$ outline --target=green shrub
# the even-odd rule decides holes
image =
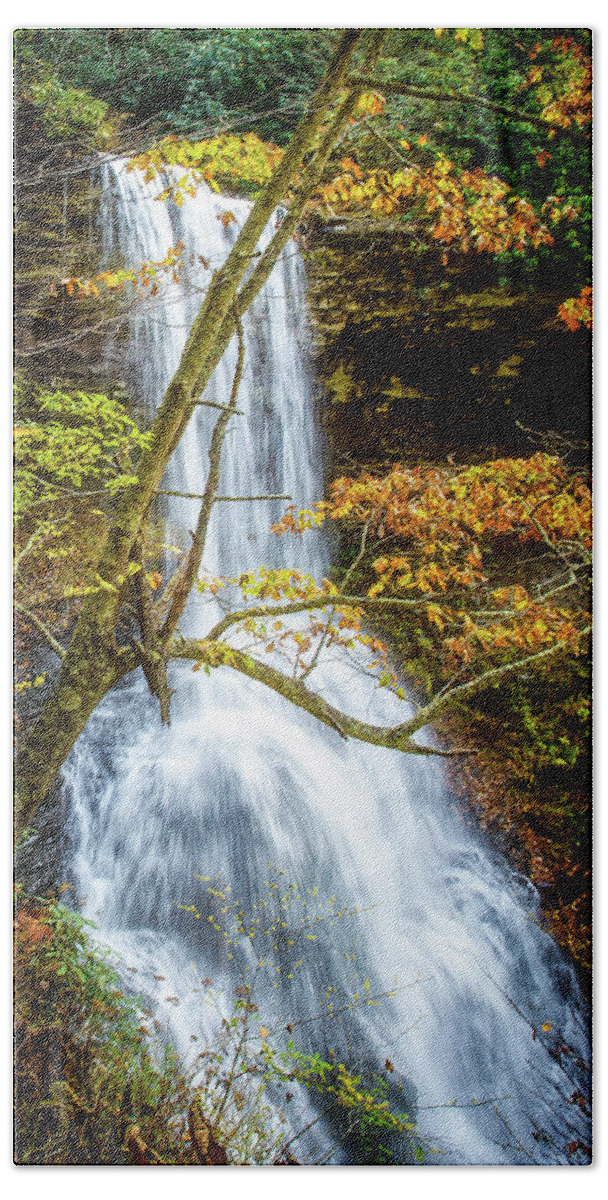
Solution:
[[[16,1057],[15,1084],[15,1161],[20,1164],[126,1164],[135,1160],[127,1142],[136,1128],[151,1162],[175,1164],[195,1161],[185,1140],[191,1085],[172,1051],[151,1039],[140,1002],[124,995],[115,972],[91,939],[89,923],[56,900],[30,899],[19,892],[15,925],[16,958],[15,1017]]]
[[[30,83],[29,93],[46,135],[67,140],[82,140],[100,148],[108,144],[114,129],[114,120],[108,116],[109,110],[108,104],[94,97],[88,91],[74,88],[61,82],[54,74],[48,74],[42,80]]]

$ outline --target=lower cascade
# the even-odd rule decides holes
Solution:
[[[72,875],[84,910],[116,957],[125,986],[143,996],[159,1033],[190,1065],[201,1047],[212,1046],[235,990],[255,974],[258,953],[266,958],[255,984],[255,1001],[268,1032],[292,1027],[297,1050],[330,1054],[348,1066],[380,1071],[390,1063],[390,1087],[401,1085],[399,1107],[412,1115],[427,1165],[565,1163],[568,1143],[589,1140],[585,1107],[574,1102],[589,1062],[587,1019],[572,967],[538,922],[537,896],[532,886],[487,845],[450,795],[440,762],[347,741],[277,695],[223,666],[206,675],[180,662],[169,667],[173,695],[170,727],[164,726],[140,670],[102,701],[64,769]],[[323,495],[323,448],[315,420],[303,263],[292,242],[244,319],[246,357],[237,407],[225,445],[220,492],[227,495],[290,494],[299,508]],[[120,253],[128,266],[162,258],[179,241],[198,266],[188,281],[163,285],[154,301],[139,303],[132,312],[128,346],[110,346],[130,393],[151,409],[171,379],[204,289],[250,209],[246,201],[222,198],[203,186],[180,208],[154,201],[158,186],[144,184],[120,162],[105,164],[101,217],[108,260]],[[216,504],[204,558],[205,569],[230,577],[261,565],[294,566],[321,578],[328,557],[321,533],[297,543],[274,537],[269,528],[284,511],[285,500]],[[334,650],[315,670],[315,689],[340,708],[381,725],[403,720],[403,704],[362,671],[360,664]],[[294,1133],[293,1154],[302,1163],[350,1163],[357,1158],[305,1092],[286,1105],[278,1088],[271,1099]],[[166,490],[201,493],[214,409],[198,407],[171,465]],[[185,547],[198,510],[195,500],[169,496],[162,511],[168,543]],[[286,917],[269,939],[225,936],[236,906],[244,913]],[[181,627],[184,634],[202,636],[219,617],[217,601],[194,592]],[[218,405],[229,397],[237,356],[236,338],[212,378],[205,397]],[[405,1140],[392,1148],[395,1163],[417,1161]],[[290,894],[294,902],[281,909],[274,897]],[[228,205],[236,222],[220,220]]]

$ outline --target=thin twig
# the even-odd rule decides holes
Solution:
[[[206,640],[215,641],[232,625],[251,618],[265,617],[270,618],[276,615],[290,615],[304,611],[324,608],[330,605],[334,607],[346,607],[380,612],[392,608],[399,610],[415,610],[427,604],[432,595],[413,600],[409,600],[398,597],[370,597],[345,594],[341,592],[318,593],[318,596],[276,605],[261,605],[227,613],[213,628],[207,635]]]
[[[199,569],[206,539],[207,532],[219,482],[222,451],[229,420],[235,408],[244,366],[245,346],[241,315],[235,300],[233,308],[238,344],[237,362],[233,379],[229,403],[217,419],[213,430],[209,452],[210,465],[204,492],[198,497],[202,501],[192,545],[179,575],[162,628],[161,636],[162,644],[166,647],[176,627]]]
[[[312,1120],[288,1141],[280,1146],[280,1153],[284,1154],[291,1145],[319,1122],[331,1109],[328,1107]]]
[[[17,611],[41,633],[53,651],[62,659],[65,657],[66,651],[64,647],[60,644],[47,627],[37,616],[18,601],[16,599],[14,603]]]
[[[241,502],[264,501],[281,499],[282,500],[291,500],[292,496],[288,494],[261,494],[259,495],[239,496],[217,495],[214,498],[214,503],[221,502]],[[188,493],[166,489],[156,489],[156,494],[174,497],[192,499],[206,499],[205,494],[199,493]]]
[[[222,411],[229,411],[232,413],[240,415],[244,415],[243,409],[241,410],[206,400],[198,400],[194,402],[195,406],[200,406],[213,408]]]
[[[576,136],[571,130],[558,126],[547,118],[520,111],[512,107],[498,104],[478,95],[472,95],[465,92],[454,93],[429,91],[409,85],[361,77],[351,77],[348,82],[352,85],[368,86],[384,93],[407,96],[417,100],[445,103],[467,104],[488,109],[521,123],[534,125],[544,130],[553,130],[555,134],[570,137]],[[580,137],[582,130],[577,130]]]

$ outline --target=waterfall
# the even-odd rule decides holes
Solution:
[[[163,1034],[190,1063],[194,1048],[217,1034],[217,1014],[205,1001],[203,978],[228,999],[249,963],[246,944],[229,950],[211,921],[206,879],[230,888],[249,913],[271,896],[273,880],[302,889],[311,923],[302,966],[292,972],[284,938],[257,999],[266,1026],[295,1025],[295,1044],[382,1069],[388,1057],[427,1144],[429,1164],[565,1163],[568,1142],[589,1139],[584,1112],[571,1099],[589,1056],[586,1019],[572,967],[540,925],[534,888],[489,847],[450,795],[439,763],[345,740],[267,689],[222,666],[208,675],[183,662],[171,665],[172,725],[165,728],[140,671],[127,678],[98,707],[64,769],[73,876],[84,911],[118,959],[126,984],[143,996]],[[299,508],[322,496],[323,446],[315,425],[303,262],[291,242],[244,320],[246,359],[237,408],[225,444],[220,492],[229,495],[290,493]],[[145,185],[121,163],[107,163],[101,214],[107,262],[160,261],[179,240],[190,268],[187,281],[163,283],[156,298],[133,307],[128,341],[112,348],[131,394],[151,413],[171,378],[212,270],[223,261],[249,209],[248,203],[215,195],[203,185],[181,208],[154,200],[160,185]],[[207,570],[230,577],[263,564],[296,567],[322,577],[328,551],[320,534],[295,542],[269,533],[285,502],[217,503],[203,562]],[[314,688],[339,707],[380,725],[404,720],[404,704],[363,673],[360,661],[334,651],[314,672]],[[213,408],[198,407],[167,474],[167,489],[198,493],[204,485]],[[172,497],[164,508],[166,542],[185,549],[196,520],[197,501]],[[321,1119],[293,1151],[305,1161],[349,1162],[348,1149],[331,1150],[332,1132]],[[218,617],[217,601],[195,592],[182,621],[182,633],[202,635]],[[213,403],[227,402],[238,354],[235,338],[204,394]],[[300,1096],[293,1130],[310,1115],[310,1101]],[[202,920],[184,909],[195,904]],[[236,220],[221,222],[227,208]]]

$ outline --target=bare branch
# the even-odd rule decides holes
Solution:
[[[235,317],[238,341],[238,354],[229,403],[217,419],[211,439],[209,454],[210,465],[192,545],[183,566],[179,568],[178,579],[161,632],[162,644],[166,646],[176,627],[199,569],[220,476],[221,458],[223,445],[229,421],[235,407],[244,366],[245,346],[241,317],[235,306]]]
[[[456,93],[439,91],[431,91],[406,84],[357,76],[349,78],[348,83],[352,86],[362,86],[372,88],[383,93],[406,96],[415,99],[443,103],[466,104],[486,109],[520,122],[537,126],[543,130],[552,130],[557,134],[571,137],[576,135],[573,131],[558,126],[546,118],[493,102],[479,95],[472,95],[465,92]]]
[[[13,564],[15,577],[19,574],[19,567],[21,562],[34,548],[37,544],[44,540],[44,536],[38,528],[31,534],[26,543],[14,556]]]
[[[260,501],[281,499],[288,500],[292,499],[291,495],[285,494],[267,494],[263,495],[237,496],[230,496],[216,495],[213,502]],[[205,499],[204,493],[188,493],[164,489],[157,489],[155,494],[174,497],[192,499]]]
[[[567,555],[556,545],[552,542],[548,532],[535,515],[536,510],[541,506],[545,499],[544,496],[536,505],[534,510],[530,510],[523,499],[519,500],[525,512],[536,528],[544,542],[552,553],[564,563],[566,569],[569,573],[569,583],[576,583],[576,577],[575,570]]]
[[[259,494],[261,495],[238,496],[216,495],[215,502],[240,502],[263,501],[280,499],[285,500],[292,500],[291,494]]]
[[[208,407],[225,411],[227,410],[227,406],[206,400],[201,400],[199,399],[194,402],[196,406]],[[230,411],[237,415],[244,415],[243,411],[235,408]]]
[[[75,498],[102,495],[108,495],[108,489],[106,488],[87,490],[82,490],[67,488],[52,481],[47,480],[33,472],[29,472],[30,477],[47,487],[54,489],[64,495]],[[32,508],[36,507],[40,504],[45,504],[57,499],[57,497],[51,497],[29,506],[28,511]]]
[[[417,745],[409,736],[410,724],[413,732],[418,730],[424,722],[418,722],[416,718],[397,727],[372,725],[357,719],[337,709],[320,696],[309,690],[301,680],[287,676],[270,665],[264,664],[229,645],[202,639],[174,639],[168,650],[169,656],[179,659],[188,659],[212,667],[223,665],[228,666],[263,684],[284,697],[297,707],[304,709],[323,723],[337,731],[342,738],[353,737],[358,740],[377,746],[381,746],[416,755],[450,757],[476,752],[468,749],[440,750],[433,747]]]
[[[65,648],[60,644],[47,627],[37,616],[18,601],[15,599],[14,604],[16,610],[41,633],[52,650],[61,658],[65,657],[66,652]]]
[[[147,645],[132,637],[131,645],[139,660],[151,694],[156,696],[159,702],[161,719],[164,724],[170,725],[170,702],[175,689],[168,686],[166,657],[159,645],[158,639]]]
[[[264,664],[232,646],[208,639],[174,639],[169,649],[169,656],[181,659],[190,659],[210,667],[228,666],[263,684],[282,695],[297,707],[304,709],[323,723],[337,730],[342,738],[351,737],[370,744],[424,756],[452,757],[474,754],[476,750],[468,748],[445,750],[419,745],[412,740],[413,735],[428,725],[454,704],[496,684],[511,673],[525,670],[567,650],[566,643],[562,642],[531,655],[486,671],[475,679],[459,685],[437,696],[406,721],[396,726],[376,726],[357,719],[339,710],[305,686],[301,679],[289,677],[268,664]],[[581,637],[590,631],[586,629],[581,631]]]
[[[332,622],[335,615],[336,609],[332,606],[329,611],[325,627],[316,647],[312,658],[309,664],[301,674],[299,679],[304,680],[310,675],[317,665],[321,654],[325,645],[330,632]]]
[[[368,519],[363,526],[359,550],[356,556],[343,577],[341,585],[342,591],[344,591],[358,565],[359,565],[365,555],[367,539],[370,525],[370,519]]]
[[[454,703],[465,699],[496,684],[510,674],[519,672],[568,650],[567,642],[561,641],[539,652],[485,671],[474,679],[456,686],[450,690],[442,692],[421,709],[417,716],[398,728],[407,731],[410,735],[432,722]],[[590,632],[590,627],[586,627],[578,633],[581,638]]]
[[[207,635],[208,640],[218,639],[231,625],[250,618],[270,618],[276,615],[284,616],[327,607],[341,607],[362,608],[366,611],[385,611],[391,608],[399,610],[416,610],[428,602],[431,597],[427,596],[416,600],[408,600],[392,597],[372,597],[352,595],[342,592],[325,592],[313,597],[277,605],[263,605],[253,606],[226,614]]]

